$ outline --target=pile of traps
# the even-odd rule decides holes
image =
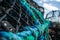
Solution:
[[[49,21],[44,19],[42,14],[44,11],[41,11],[41,10],[44,10],[42,7],[39,7],[39,6],[36,7],[35,4],[37,5],[35,2],[33,5],[30,0],[27,1],[27,0],[2,0],[2,1],[0,1],[0,40],[49,40],[49,37],[48,36],[49,34],[48,34],[48,28],[50,23]],[[38,9],[41,8],[41,9]],[[32,1],[33,2],[33,1]],[[31,4],[32,4],[32,5]]]

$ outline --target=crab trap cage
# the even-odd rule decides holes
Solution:
[[[54,11],[50,11],[46,16],[46,18],[48,21],[49,19],[51,24],[49,28],[51,31],[49,33],[52,39],[53,40],[59,40],[60,38],[60,10],[56,10]],[[56,29],[57,29],[57,30],[56,31]]]
[[[42,14],[44,13],[44,8],[39,6],[32,0],[0,0],[0,40],[50,40],[49,35],[48,29],[50,24],[50,22],[49,21],[44,19]]]

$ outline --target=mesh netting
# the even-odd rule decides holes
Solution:
[[[35,6],[35,4],[38,5],[36,3],[34,4],[29,1],[28,2],[25,0],[3,0],[0,4],[1,4],[0,9],[0,24],[1,22],[0,27],[0,32],[1,30],[0,34],[2,38],[1,39],[5,40],[3,39],[11,40],[48,40],[48,29],[49,21],[47,21],[43,18],[42,13],[44,12],[40,10],[40,7],[43,11],[43,8],[41,7]],[[5,33],[4,35],[2,34]],[[32,3],[32,7],[31,5]],[[34,7],[33,8],[33,6],[34,6]],[[8,37],[8,38],[7,39],[7,37]],[[11,37],[11,38],[10,39],[10,37]]]

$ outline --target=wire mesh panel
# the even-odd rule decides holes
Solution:
[[[8,24],[8,26],[10,26],[11,25],[14,29],[17,29],[17,27],[20,23],[19,23],[19,19],[20,19],[20,6],[18,0],[4,0],[1,2],[0,9],[1,10],[1,13],[0,13],[1,15],[0,15],[0,21],[1,21],[1,24],[3,22],[3,23],[7,23]],[[9,22],[7,23],[7,22]],[[4,21],[4,22],[3,21]],[[9,23],[9,24],[8,23]],[[7,26],[6,27],[7,27]],[[9,27],[8,27],[9,28]],[[11,29],[11,28],[10,29]],[[16,31],[16,30],[15,31]]]

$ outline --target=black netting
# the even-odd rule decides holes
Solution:
[[[20,3],[19,3],[19,0],[3,0],[0,2],[0,22],[1,22],[1,25],[3,23],[3,24],[6,23],[8,26],[5,27],[5,26],[2,27],[2,26],[1,26],[0,31],[2,29],[6,30],[7,29],[9,31],[17,32],[19,27],[20,28],[19,31],[21,31],[21,29],[24,30],[23,28],[26,26],[28,26],[28,25],[31,26],[34,25],[34,21],[32,20],[31,16],[28,15],[24,8],[21,7]],[[32,4],[32,6],[33,6],[36,8],[40,11],[41,11],[40,8],[42,8],[42,10],[45,10],[43,8],[38,6],[37,4],[32,1],[27,0],[29,4]],[[11,30],[14,29],[14,30]],[[36,4],[36,5],[35,5]],[[37,5],[37,6],[36,5]],[[43,13],[43,12],[42,12]]]

